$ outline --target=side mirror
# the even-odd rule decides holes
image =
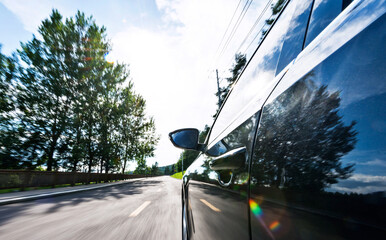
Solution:
[[[185,129],[180,129],[169,133],[169,137],[174,146],[180,148],[184,149],[188,149],[200,151],[203,145],[198,143],[199,135],[199,131],[196,129],[191,128],[187,128]]]

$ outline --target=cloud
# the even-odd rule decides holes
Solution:
[[[365,194],[375,192],[381,191],[385,191],[386,187],[386,176],[369,175],[361,174],[353,174],[351,177],[345,180],[340,181],[338,184],[334,184],[329,190],[329,191],[334,190],[332,191],[347,192],[352,192]]]
[[[76,10],[87,8],[87,12],[94,13],[98,20],[107,25],[108,29],[115,29],[108,37],[112,40],[113,50],[109,55],[109,60],[130,64],[131,75],[137,92],[144,96],[147,101],[147,114],[155,117],[157,131],[162,137],[156,151],[156,157],[148,161],[148,165],[158,161],[160,166],[176,162],[181,151],[175,148],[170,144],[167,136],[169,132],[179,128],[188,127],[203,129],[205,124],[212,124],[217,101],[215,94],[217,88],[213,62],[222,37],[235,10],[238,2],[231,0],[215,0],[211,1],[201,0],[192,1],[172,0],[156,0],[156,6],[159,12],[155,14],[146,6],[136,13],[139,17],[156,18],[156,26],[152,25],[148,28],[142,28],[140,22],[131,21],[122,14],[113,25],[109,22],[115,13],[107,15],[95,13],[101,13],[102,4],[87,5],[77,2],[41,0],[37,1],[0,0],[8,9],[14,13],[28,31],[35,33],[42,20],[48,17],[54,5],[64,17],[73,16]],[[262,7],[268,1],[261,1],[253,3],[236,33],[234,38],[220,59],[223,64],[218,64],[221,79],[225,77],[223,72],[228,70],[231,66],[235,52],[259,14]],[[240,7],[234,18],[239,16],[241,9]],[[126,24],[122,23],[126,19]]]
[[[337,50],[344,44],[354,37],[366,27],[379,18],[384,12],[386,7],[379,1],[370,1],[362,2],[358,1],[346,7],[345,12],[353,11],[348,17],[347,14],[341,14],[336,17],[333,22],[324,29],[298,56],[295,61],[296,65],[290,69],[282,81],[280,89],[287,89],[295,80],[299,79]],[[373,95],[379,94],[380,88],[373,88],[368,91],[357,91],[363,94],[350,95],[341,98],[345,101],[341,102],[341,107],[345,107],[354,102],[359,101]],[[342,67],[341,71],[335,72],[330,82],[341,82],[338,80],[347,78],[346,73]],[[293,81],[288,81],[285,79],[293,79]],[[334,85],[329,87],[333,89]],[[349,58],[353,56],[345,56]],[[277,91],[278,95],[281,91]]]
[[[374,159],[374,160],[366,162],[357,163],[357,164],[362,165],[373,166],[377,166],[386,167],[386,161],[383,161],[379,159]]]
[[[383,182],[386,186],[386,176],[376,176],[372,175],[358,174],[353,174],[349,179],[354,181],[370,183],[373,182]]]
[[[179,128],[192,127],[203,129],[205,124],[211,125],[213,121],[212,116],[216,108],[216,100],[215,93],[217,89],[215,77],[208,78],[208,73],[211,69],[218,45],[236,6],[234,1],[182,1],[156,0],[157,7],[162,14],[162,20],[157,30],[153,30],[134,27],[130,27],[112,37],[113,49],[111,57],[130,64],[131,74],[136,90],[147,99],[148,113],[155,117],[157,129],[162,136],[154,158],[148,162],[152,163],[158,161],[160,165],[175,163],[181,151],[173,147],[166,136],[169,132]],[[251,8],[250,16],[246,18],[245,23],[253,23],[253,8]],[[246,32],[247,28],[244,24],[239,31]],[[229,52],[232,57],[235,52]]]
[[[148,114],[154,116],[157,128],[157,132],[161,134],[161,140],[156,152],[156,157],[153,161],[157,161],[162,165],[173,163],[177,161],[180,151],[174,148],[169,142],[167,136],[168,133],[178,128],[189,127],[203,128],[205,124],[211,124],[211,115],[215,109],[215,82],[205,84],[206,79],[206,65],[205,61],[198,61],[189,50],[189,43],[186,43],[183,36],[172,36],[159,32],[159,33],[133,27],[119,33],[112,38],[113,50],[110,57],[130,64],[131,76],[135,85],[136,91],[143,95],[147,102],[147,110]]]

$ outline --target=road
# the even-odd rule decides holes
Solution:
[[[125,184],[55,197],[26,202],[0,206],[0,239],[37,239],[42,240],[47,239],[90,239],[94,240],[101,239],[181,239],[181,181],[167,176],[139,180]]]

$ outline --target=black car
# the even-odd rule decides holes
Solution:
[[[204,143],[198,143],[198,129],[180,129],[169,134],[174,146],[202,152],[183,175],[182,198],[182,213],[183,239],[385,239],[386,235],[386,51],[386,2],[382,0],[349,1],[345,0],[292,0],[284,3],[281,11],[264,37],[226,99]]]

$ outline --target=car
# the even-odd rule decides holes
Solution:
[[[168,134],[175,147],[199,151],[199,155],[186,171],[182,181],[182,239],[383,239],[386,235],[386,44],[386,2],[382,0],[349,1],[345,0],[293,0],[284,2],[281,10],[227,96],[214,122],[204,143],[198,143],[199,130],[190,128],[177,130]]]

